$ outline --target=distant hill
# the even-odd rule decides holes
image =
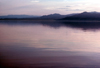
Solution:
[[[40,16],[27,15],[10,15],[4,16],[0,16],[0,20],[51,20],[60,19],[71,16],[76,15],[74,14],[63,15],[59,14],[55,13],[56,14],[52,14]]]
[[[36,18],[41,16],[28,15],[7,15],[5,16],[0,16],[0,18]]]
[[[76,15],[74,14],[63,15],[59,14],[55,13],[56,14],[44,15],[38,18],[41,19],[59,19],[64,18],[69,16]]]
[[[64,20],[100,20],[100,13],[98,12],[85,12],[71,16],[63,18],[61,19]]]
[[[66,15],[62,15],[55,13],[56,14],[45,15],[39,18],[44,19],[60,19],[66,17]]]

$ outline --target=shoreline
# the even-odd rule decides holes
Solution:
[[[59,20],[53,19],[39,19],[33,20],[35,19],[28,19],[30,20],[26,19],[0,19],[0,21],[58,21],[71,22],[100,22],[100,20],[60,20],[58,19]]]

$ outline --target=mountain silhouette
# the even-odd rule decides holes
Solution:
[[[0,20],[52,20],[61,19],[69,16],[76,15],[74,14],[63,15],[55,13],[53,14],[46,15],[40,16],[28,15],[10,15],[4,16],[0,16]]]
[[[68,17],[62,18],[62,20],[100,20],[100,13],[98,12],[85,12],[78,14]]]
[[[0,18],[36,18],[41,16],[29,15],[7,15],[5,16],[0,16]]]
[[[62,15],[55,13],[56,14],[44,15],[39,18],[42,19],[59,19],[63,18],[74,15],[74,14]]]

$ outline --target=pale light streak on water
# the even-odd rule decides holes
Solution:
[[[100,52],[100,33],[98,30],[97,32],[89,31],[85,32],[81,30],[65,27],[61,27],[57,29],[45,26],[39,25],[31,26],[33,25],[23,26],[19,26],[21,25],[17,26],[1,25],[0,26],[0,43],[3,44],[14,44],[16,43],[21,44],[19,43],[24,44],[28,44],[24,46],[26,47],[30,47],[41,48],[45,48],[49,49],[47,48],[53,49],[51,48],[59,50],[72,51],[79,51],[94,52]]]

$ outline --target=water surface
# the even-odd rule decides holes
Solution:
[[[63,22],[56,21],[52,20],[53,21],[0,21],[0,54],[2,62],[3,65],[6,66],[11,67],[18,66],[18,68],[24,67],[28,68],[28,66],[31,66],[31,68],[38,67],[48,67],[53,68],[53,66],[56,66],[56,68],[75,67],[83,67],[87,68],[89,67],[94,68],[95,66],[98,68],[100,68],[100,47],[100,33],[99,26],[97,26],[97,27],[92,25],[92,28],[89,24],[89,26],[83,26],[78,25],[78,26],[71,24],[66,24]]]

